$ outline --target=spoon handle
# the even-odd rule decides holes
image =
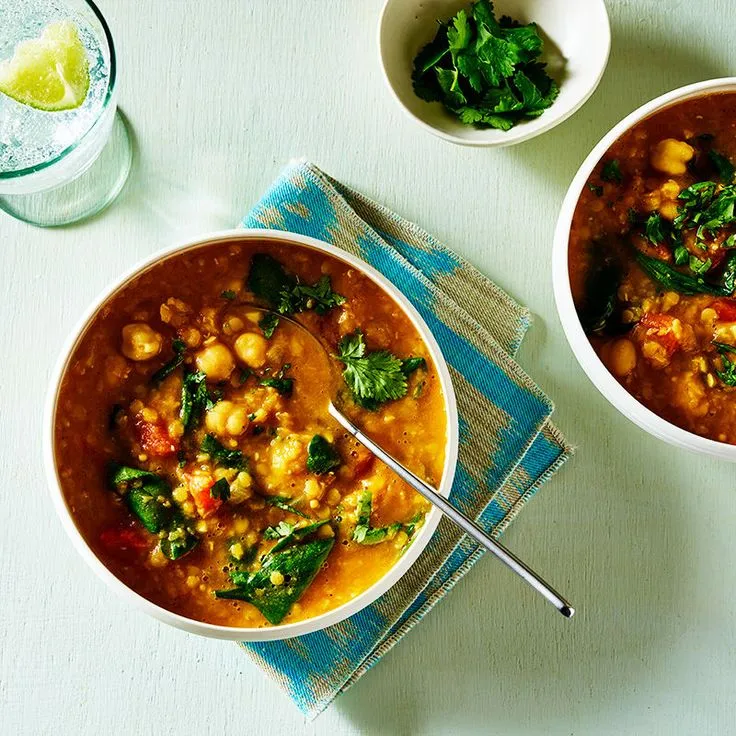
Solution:
[[[331,402],[328,410],[330,415],[359,442],[381,460],[414,489],[437,507],[459,527],[481,545],[493,554],[528,584],[546,598],[565,618],[571,618],[575,612],[574,608],[558,593],[538,575],[510,551],[491,537],[475,523],[463,514],[430,486],[395,459],[367,436],[338,410]]]

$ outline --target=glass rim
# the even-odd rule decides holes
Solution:
[[[110,59],[110,70],[107,89],[98,116],[90,126],[82,135],[53,158],[35,165],[7,172],[0,172],[0,180],[17,179],[49,168],[63,159],[73,151],[77,149],[80,145],[93,131],[108,108],[115,89],[116,75],[116,56],[112,33],[102,13],[93,0],[82,0],[90,8],[100,23],[109,49]]]

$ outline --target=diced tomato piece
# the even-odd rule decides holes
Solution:
[[[163,422],[148,422],[139,417],[135,422],[135,428],[137,437],[144,451],[151,456],[162,457],[172,455],[177,453],[179,447],[178,440],[176,440],[169,435],[167,428]]]
[[[680,341],[673,331],[673,325],[676,319],[670,315],[662,313],[647,313],[640,320],[635,331],[635,335],[642,344],[649,342],[655,342],[662,348],[664,353],[661,357],[669,359],[672,355],[680,346]]]
[[[148,549],[150,545],[143,532],[129,526],[117,526],[107,528],[100,533],[100,542],[109,552],[122,552],[131,551],[136,552]]]
[[[190,494],[194,500],[197,510],[200,516],[205,517],[217,511],[222,504],[222,500],[212,497],[211,493],[211,489],[216,480],[210,476],[203,474],[185,474],[186,484]]]
[[[724,298],[715,301],[712,305],[718,316],[719,320],[726,322],[736,322],[736,300],[732,299]]]
[[[357,457],[354,464],[354,479],[359,479],[370,471],[375,461],[375,455],[361,447],[356,449]]]

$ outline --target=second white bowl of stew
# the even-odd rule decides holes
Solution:
[[[328,244],[291,233],[238,229],[175,246],[139,265],[100,297],[84,316],[65,349],[53,380],[47,406],[45,456],[52,495],[64,525],[84,558],[115,590],[165,622],[204,636],[241,640],[281,639],[308,633],[340,621],[374,601],[408,570],[429,541],[440,514],[344,431],[326,413],[330,382],[325,374],[331,360],[340,380],[339,404],[353,421],[421,477],[448,496],[454,474],[458,439],[455,400],[447,367],[432,334],[408,301],[391,283],[362,261]],[[327,358],[317,342],[291,322],[293,318],[307,327],[330,352]]]
[[[580,364],[601,392],[624,414],[652,434],[675,445],[725,459],[736,460],[736,78],[709,80],[676,90],[646,104],[623,120],[598,144],[580,168],[566,196],[556,230],[553,271],[556,302],[566,335]]]

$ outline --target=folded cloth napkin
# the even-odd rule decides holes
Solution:
[[[498,537],[543,483],[569,457],[569,446],[549,419],[554,406],[513,359],[530,321],[529,313],[482,274],[422,229],[333,179],[308,162],[293,162],[283,171],[269,191],[242,222],[245,227],[279,229],[299,233],[325,241],[365,260],[392,281],[411,301],[433,333],[449,365],[458,404],[460,427],[459,461],[450,500],[491,534]],[[242,644],[243,648],[280,684],[308,717],[315,717],[340,693],[352,685],[411,629],[468,571],[483,552],[444,517],[428,545],[409,571],[383,597],[350,618],[325,630],[284,641]]]

